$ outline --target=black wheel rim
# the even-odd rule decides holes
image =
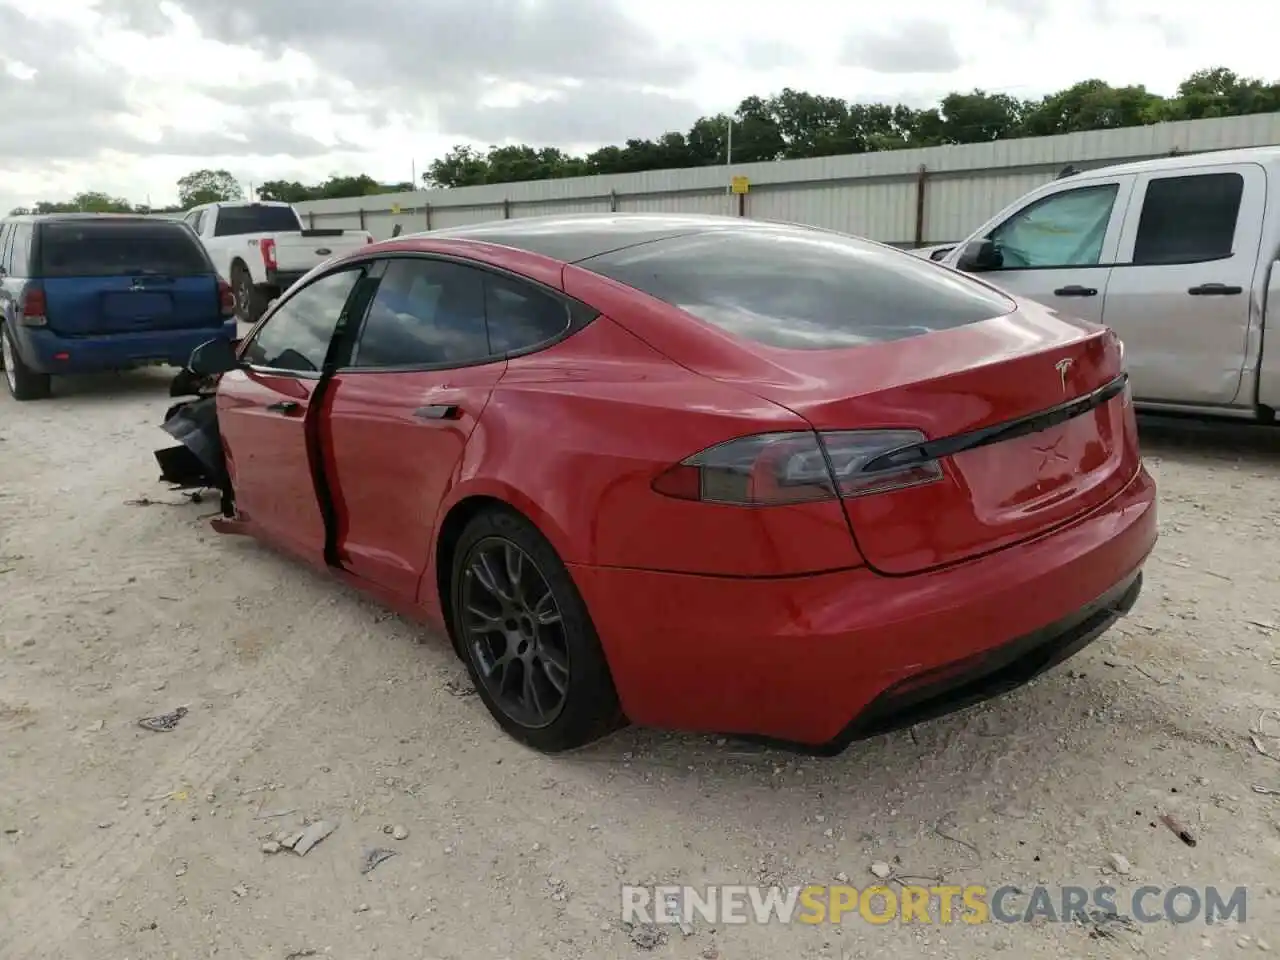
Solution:
[[[459,600],[463,638],[484,689],[507,717],[523,727],[534,729],[551,725],[563,710],[569,689],[570,665],[562,613],[551,586],[533,559],[515,543],[500,537],[490,537],[475,543],[466,557]]]

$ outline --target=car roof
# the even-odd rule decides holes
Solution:
[[[66,221],[70,222],[100,220],[118,222],[150,223],[157,222],[176,222],[164,218],[133,214],[65,212],[63,213],[35,214],[16,215],[4,219],[8,222],[21,221],[36,223],[42,223]]]
[[[1235,163],[1257,163],[1269,166],[1280,163],[1280,146],[1215,150],[1192,154],[1178,154],[1090,169],[1063,179],[1083,179],[1124,174],[1138,174],[1174,170],[1191,169]]]
[[[687,214],[599,213],[520,218],[492,221],[401,236],[393,242],[448,240],[474,241],[508,247],[570,263],[581,261],[601,254],[670,238],[711,232],[734,233],[804,233],[827,232],[815,227],[726,216]]]

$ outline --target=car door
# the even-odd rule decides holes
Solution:
[[[364,272],[358,267],[326,274],[296,291],[257,328],[241,350],[242,366],[223,375],[217,393],[218,419],[239,514],[256,525],[269,540],[313,563],[324,562],[326,528],[315,481],[318,475],[313,456],[313,440],[323,372],[352,295]]]
[[[507,364],[506,355],[562,334],[569,326],[568,306],[552,293],[527,282],[463,264],[420,256],[388,258],[349,362],[334,375],[323,436],[337,516],[337,553],[346,570],[405,600],[416,601],[421,578],[428,565],[440,504],[455,482],[462,455]]]
[[[1237,399],[1252,325],[1260,322],[1251,294],[1261,238],[1266,197],[1265,171],[1257,165],[1243,162],[1139,175],[1120,241],[1117,263],[1108,284],[1103,318],[1125,344],[1133,392],[1136,399],[1196,405],[1228,405]]]
[[[999,255],[999,265],[981,270],[983,278],[1014,293],[1087,320],[1101,323],[1105,292],[1118,245],[1124,214],[1134,178],[1130,175],[1093,179],[1035,194],[1028,202],[985,227],[973,239],[990,239]],[[942,261],[964,269],[962,258],[966,244],[961,244]]]

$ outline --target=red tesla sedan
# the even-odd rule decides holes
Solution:
[[[406,613],[443,624],[497,722],[515,738],[547,752],[583,745],[624,723],[761,736],[821,751],[955,709],[1019,685],[1092,641],[1133,605],[1157,531],[1154,483],[1142,465],[1120,344],[1110,331],[1013,298],[983,282],[876,243],[811,228],[733,218],[645,215],[517,219],[399,238],[322,265],[294,286],[234,349],[211,342],[191,357],[196,375],[220,375],[215,396],[174,408],[167,426],[225,495],[219,530],[250,533],[358,586]],[[157,454],[171,480],[183,474],[168,450]]]

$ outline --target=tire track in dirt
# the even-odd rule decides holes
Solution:
[[[199,728],[195,738],[184,742],[182,726],[172,736],[176,740],[147,780],[142,796],[155,797],[185,789],[193,798],[214,790],[253,749],[258,737],[299,699],[300,691],[319,666],[345,638],[364,632],[359,606],[315,605],[289,637],[258,665],[249,684],[228,708]],[[170,815],[158,824],[154,818],[155,806],[140,804],[122,813],[109,832],[97,832],[66,850],[63,861],[69,867],[49,866],[25,883],[20,896],[7,902],[0,940],[0,957],[22,960],[39,957],[66,957],[65,943],[97,905],[112,898],[132,875],[148,863],[181,820]]]
[[[147,758],[150,773],[134,796],[147,799],[186,789],[193,798],[211,791],[253,750],[261,735],[297,701],[309,678],[346,637],[368,629],[360,604],[345,602],[336,590],[317,603],[324,581],[280,558],[213,539],[185,506],[126,507],[122,502],[141,493],[165,502],[180,497],[157,491],[144,466],[152,448],[165,442],[158,430],[152,445],[148,423],[122,424],[122,416],[137,416],[136,397],[71,398],[27,418],[28,409],[6,404],[6,463],[0,467],[4,552],[17,555],[25,583],[3,612],[4,619],[31,616],[40,632],[59,630],[58,615],[85,601],[140,608],[134,627],[155,629],[167,613],[142,595],[159,587],[176,593],[200,583],[211,595],[203,606],[210,634],[234,625],[235,609],[219,600],[268,592],[280,622],[292,626],[246,676],[239,693],[210,715],[192,715],[173,733],[147,744],[163,751]],[[72,957],[83,951],[71,939],[97,906],[117,895],[129,878],[148,864],[183,818],[172,803],[137,803],[116,815],[109,830],[92,830],[0,899],[0,958]],[[97,435],[109,446],[132,448],[126,456],[91,456],[84,437]],[[129,547],[104,553],[99,545],[125,542]],[[210,569],[217,575],[202,584],[201,569]]]

